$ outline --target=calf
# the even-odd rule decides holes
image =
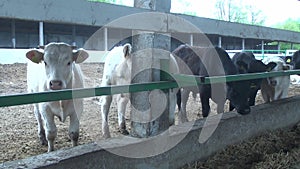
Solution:
[[[64,43],[51,43],[46,45],[43,50],[34,49],[27,52],[26,56],[30,61],[27,66],[27,74],[28,92],[38,92],[51,91],[63,89],[79,88],[83,88],[83,76],[80,67],[76,63],[80,63],[88,58],[88,53],[82,49],[74,50],[72,46]],[[54,141],[57,135],[57,129],[54,120],[54,116],[57,116],[63,123],[69,115],[70,117],[69,135],[74,147],[78,144],[79,130],[79,118],[83,110],[83,103],[82,99],[73,99],[71,100],[65,100],[49,102],[46,102],[34,104],[34,113],[38,123],[38,133],[41,143],[44,145],[48,144],[48,152],[53,151],[54,149]]]
[[[270,77],[266,79],[263,79],[261,86],[261,91],[263,98],[265,102],[269,102],[280,99],[285,98],[286,98],[288,94],[288,90],[290,82],[290,76],[288,75],[289,76],[284,76]],[[278,57],[269,57],[269,58],[262,60],[267,64],[273,62],[274,62],[278,65],[272,69],[271,72],[279,71],[290,70],[291,68],[291,66],[285,63],[285,62],[282,58]]]
[[[131,48],[132,48],[130,44],[126,44],[123,46],[114,47],[108,54],[105,61],[103,76],[101,86],[118,85],[130,84],[131,82],[132,58],[131,60],[132,55]],[[129,100],[129,94],[117,94],[117,98],[118,118],[119,131],[123,134],[129,134],[127,130],[126,131],[125,118],[126,106]],[[102,130],[104,138],[109,138],[110,136],[108,121],[108,115],[110,107],[112,100],[112,95],[107,95],[105,96],[101,96],[100,101],[101,110],[102,116]],[[176,94],[177,90],[171,90],[169,97],[170,99],[170,115],[169,119],[171,124],[175,123],[174,122],[174,115],[176,104]],[[170,72],[174,73],[178,73],[178,67],[176,62],[174,58],[170,56]]]
[[[221,114],[224,110],[224,106],[226,98],[230,100],[232,104],[236,107],[238,113],[243,114],[248,114],[250,110],[245,92],[249,91],[249,85],[248,85],[241,81],[242,82],[231,82],[214,84],[210,84],[200,85],[195,88],[185,88],[187,87],[181,89],[181,97],[179,97],[177,102],[179,110],[179,122],[183,122],[187,121],[186,114],[186,106],[188,98],[190,91],[193,91],[195,93],[199,91],[202,105],[202,113],[203,117],[207,117],[210,111],[209,98],[210,98],[217,103],[217,112]],[[238,73],[234,65],[226,51],[218,47],[212,48],[193,47],[186,45],[182,45],[173,51],[173,55],[178,57],[179,62],[184,62],[184,67],[183,64],[179,64],[180,72],[184,74],[190,74],[202,76],[206,77],[211,76],[216,76],[233,75]]]
[[[255,56],[250,52],[238,52],[233,56],[232,60],[237,69],[239,74],[252,73],[259,73],[269,71],[273,69],[276,65],[276,63],[272,62],[268,63],[267,65],[262,62],[262,61],[255,59]],[[262,79],[253,79],[248,81],[250,84],[250,89],[248,93],[249,106],[253,106],[255,103],[255,98],[259,89],[260,89],[262,81]],[[230,106],[230,111],[234,109],[234,107],[231,103]]]

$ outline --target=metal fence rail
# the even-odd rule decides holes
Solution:
[[[261,73],[256,73],[233,75],[223,76],[205,77],[188,75],[178,74],[173,74],[171,78],[171,76],[167,77],[168,81],[164,81],[145,83],[134,84],[113,86],[99,87],[94,88],[72,89],[43,92],[35,93],[17,94],[0,96],[0,107],[12,106],[42,102],[61,100],[66,100],[74,98],[85,98],[106,95],[110,95],[122,93],[128,93],[135,92],[148,91],[156,89],[165,89],[181,87],[186,87],[193,86],[197,84],[209,84],[227,82],[246,80],[263,78],[288,75],[300,74],[300,70],[290,70],[288,71],[284,71]]]

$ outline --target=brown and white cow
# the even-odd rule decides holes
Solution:
[[[83,76],[79,65],[75,64],[82,62],[88,58],[88,54],[84,49],[73,50],[73,47],[64,43],[50,43],[43,48],[45,49],[33,49],[27,52],[26,56],[29,60],[27,67],[27,75],[28,91],[29,93],[38,92],[51,91],[63,89],[80,88],[84,87]],[[41,143],[45,145],[48,144],[48,152],[53,151],[54,149],[54,141],[57,135],[57,129],[54,120],[54,116],[57,116],[63,123],[69,115],[70,117],[69,136],[72,141],[72,145],[75,146],[78,144],[79,130],[79,118],[83,110],[83,99],[75,99],[71,100],[66,100],[38,103],[34,104],[34,111],[38,124],[38,133]]]
[[[280,99],[285,98],[288,96],[288,92],[290,81],[290,76],[278,76],[276,77],[271,77],[264,79],[263,80],[261,86],[261,91],[263,98],[265,102],[269,102]],[[282,58],[278,57],[269,57],[265,59],[262,61],[266,64],[273,62],[277,64],[271,71],[272,72],[279,71],[290,70],[291,68],[291,66],[285,63],[285,62]]]

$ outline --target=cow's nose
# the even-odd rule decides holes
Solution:
[[[54,90],[58,90],[62,89],[62,81],[58,80],[51,80],[50,83],[50,89]]]
[[[249,114],[251,110],[249,109],[251,108],[247,108],[245,109],[244,109],[237,111],[238,113],[244,115]]]

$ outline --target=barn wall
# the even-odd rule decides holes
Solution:
[[[95,26],[103,26],[122,17],[145,12],[153,12],[153,11],[145,9],[121,6],[103,3],[90,2],[86,0],[72,0],[72,3],[65,3],[60,0],[32,0],[28,1],[20,0],[11,0],[7,1],[0,1],[0,18],[29,20],[34,21],[40,21],[52,23],[73,24]],[[300,43],[300,37],[298,32],[289,31],[258,26],[247,25],[204,18],[185,15],[180,15],[176,14],[179,18],[173,18],[169,19],[168,33],[174,32],[191,33],[198,33],[199,29],[206,34],[214,34],[222,36],[270,40],[275,41],[283,41],[296,43]],[[154,31],[165,31],[161,29],[161,25],[153,24],[153,21],[149,26],[148,22],[144,22],[133,20],[129,20],[123,23],[117,22],[110,26],[115,27],[122,27],[128,29],[140,29]],[[186,24],[184,25],[180,24],[182,19],[184,19],[196,26],[192,27]]]
[[[223,115],[221,120],[212,136],[204,143],[199,143],[199,136],[205,122],[204,120],[198,120],[195,122],[190,122],[171,127],[168,138],[161,141],[158,137],[146,139],[137,139],[126,137],[121,137],[104,140],[95,143],[83,145],[68,149],[47,153],[21,160],[0,164],[0,168],[34,168],[41,167],[46,169],[59,168],[71,169],[72,168],[142,168],[178,168],[187,163],[200,159],[204,159],[229,145],[257,135],[261,133],[277,129],[291,126],[297,124],[300,120],[299,106],[300,102],[300,96],[293,97],[273,102],[269,104],[262,104],[251,108],[252,112],[248,115],[242,116],[232,112],[228,112]],[[146,147],[150,147],[150,150],[154,152],[162,146],[167,147],[168,144],[180,137],[184,137],[184,139],[174,147],[164,153],[144,158],[129,158],[128,156],[134,156],[134,152],[137,154]],[[126,153],[127,157],[115,154],[110,152]],[[213,127],[215,124],[212,120],[206,128]]]

